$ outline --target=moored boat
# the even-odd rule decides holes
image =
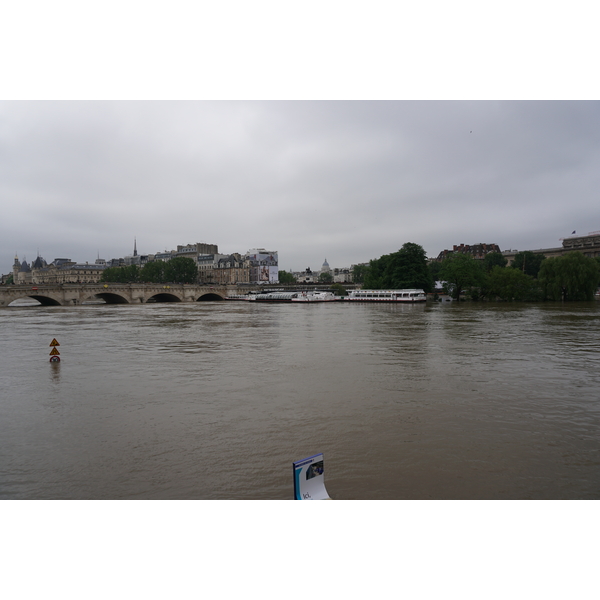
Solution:
[[[344,301],[365,302],[402,302],[407,303],[426,302],[426,295],[423,289],[376,290],[367,290],[363,289],[350,291]]]
[[[286,302],[292,302],[293,298],[296,298],[300,292],[266,292],[268,293],[254,294],[249,298],[250,301],[259,302],[275,302],[279,303]]]
[[[310,303],[319,302],[329,302],[336,301],[339,299],[334,293],[325,291],[315,291],[311,292],[299,292],[297,297],[292,298],[292,302]]]

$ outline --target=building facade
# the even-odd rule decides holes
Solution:
[[[263,248],[250,249],[243,258],[249,262],[250,274],[250,279],[249,283],[258,284],[263,284],[278,283],[278,255],[277,251],[270,251]]]
[[[491,244],[479,243],[481,244],[470,245],[462,244],[458,245],[454,245],[452,250],[448,250],[446,249],[441,252],[435,260],[440,262],[452,254],[465,254],[473,256],[473,258],[480,260],[484,259],[486,254],[494,252],[495,253],[501,253],[500,247],[496,244]]]
[[[236,252],[232,254],[223,256],[214,263],[213,270],[213,283],[221,285],[248,283],[250,282],[250,265],[249,261]]]
[[[563,244],[562,245],[564,253],[571,251],[580,251],[586,256],[594,258],[600,256],[600,231],[595,231],[583,236],[579,236],[573,235],[563,239]]]
[[[333,268],[333,279],[334,283],[350,283],[353,281],[352,276],[352,272],[350,268]]]
[[[562,246],[553,248],[528,250],[535,254],[541,254],[548,258],[552,258],[562,256],[569,252],[578,251],[588,257],[593,258],[600,256],[600,231],[595,231],[585,235],[573,235],[562,239]],[[503,252],[503,256],[508,260],[508,265],[512,264],[516,256],[520,251],[511,249]]]
[[[304,271],[298,272],[293,272],[293,274],[296,279],[298,283],[309,284],[314,283],[318,283],[319,272],[314,272],[308,267]]]
[[[38,256],[34,262],[29,266],[25,260],[20,264],[16,256],[13,268],[13,281],[17,284],[29,284],[36,285],[74,283],[96,283],[100,281],[102,274],[106,267],[103,261],[97,260],[96,264],[82,263],[77,263],[66,258],[58,258],[48,265],[43,258]]]

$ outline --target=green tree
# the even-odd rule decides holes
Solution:
[[[360,264],[354,266],[352,273],[352,279],[354,283],[363,283],[366,276],[369,270],[369,266],[364,264]]]
[[[434,283],[440,279],[439,274],[441,267],[441,261],[434,260],[428,263],[428,269],[431,280]]]
[[[319,281],[323,283],[330,283],[333,281],[333,277],[330,273],[324,272],[319,275]]]
[[[335,295],[340,296],[346,296],[347,294],[347,290],[339,283],[334,283],[331,287],[331,289],[334,293]]]
[[[516,269],[509,269],[495,265],[488,276],[486,284],[486,296],[491,299],[498,298],[505,301],[534,301],[543,299],[538,282],[532,277]]]
[[[546,258],[543,254],[537,254],[530,251],[524,251],[516,254],[511,266],[513,268],[520,270],[526,274],[531,276],[537,279],[540,268],[543,262]]]
[[[597,260],[584,256],[581,252],[573,251],[559,257],[546,259],[542,264],[538,278],[547,298],[557,301],[593,300],[594,296],[600,281],[600,270]]]
[[[468,288],[481,286],[484,282],[484,271],[482,265],[471,256],[467,254],[453,253],[443,260],[439,275],[444,282],[446,291],[454,298],[459,300],[461,293]]]
[[[172,282],[188,284],[196,283],[198,272],[196,264],[193,259],[186,257],[176,257],[165,263],[165,268],[164,277],[167,282]]]
[[[118,268],[114,267],[107,267],[102,273],[102,275],[100,279],[101,282],[112,282],[116,281],[115,276]]]
[[[364,288],[373,289],[406,289],[415,288],[422,289],[426,292],[432,291],[433,285],[432,279],[427,264],[427,258],[424,249],[418,244],[406,242],[399,251],[370,261],[368,270],[364,278]]]
[[[484,260],[484,267],[487,273],[491,272],[494,266],[506,267],[508,261],[501,253],[497,252],[492,252],[485,255]]]
[[[135,265],[132,265],[124,267],[124,273],[126,278],[128,282],[138,282],[140,273],[141,270],[139,266]]]
[[[111,267],[104,270],[101,279],[102,282],[127,283],[131,283],[139,281],[140,273],[140,268],[136,265],[129,265],[131,266]]]
[[[390,261],[389,256],[391,255],[384,255],[377,259],[370,260],[368,267],[363,274],[363,288],[370,289],[382,289],[386,287],[391,287],[385,285],[385,273],[388,267]]]
[[[297,280],[291,272],[288,272],[284,270],[279,270],[278,275],[279,283],[284,284],[294,284],[298,281]]]
[[[140,280],[144,282],[153,283],[162,283],[166,281],[165,274],[165,270],[166,262],[159,260],[146,263],[140,273]]]

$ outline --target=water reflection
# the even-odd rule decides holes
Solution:
[[[60,375],[61,363],[59,362],[51,362],[49,363],[50,367],[50,371],[51,379],[54,384],[59,384],[60,382]]]

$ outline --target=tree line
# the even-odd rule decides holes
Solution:
[[[536,301],[552,300],[559,301],[592,300],[600,282],[600,257],[590,258],[577,251],[570,252],[560,257],[550,258],[528,251],[518,253],[511,265],[507,266],[507,259],[500,253],[488,253],[482,261],[467,254],[453,253],[440,262],[428,263],[424,249],[415,243],[405,243],[399,251],[370,261],[368,265],[357,266],[354,270],[354,281],[367,289],[398,289],[415,288],[432,292],[436,281],[444,281],[444,291],[457,300],[465,296],[473,300]]]
[[[110,267],[104,270],[101,278],[101,282],[127,283],[183,283],[190,284],[197,283],[198,273],[195,262],[191,258],[185,257],[176,257],[166,262],[162,261],[156,261],[148,262],[142,267],[135,265],[115,267]]]

